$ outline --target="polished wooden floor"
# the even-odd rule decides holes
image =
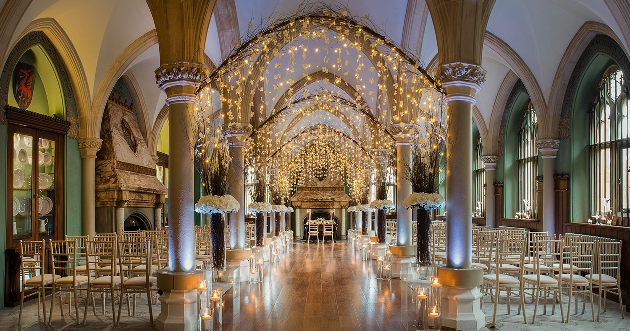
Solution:
[[[239,282],[224,294],[223,330],[236,331],[261,330],[285,331],[334,330],[403,330],[402,321],[405,305],[402,296],[405,286],[397,279],[387,281],[377,280],[375,272],[376,262],[361,260],[344,240],[334,244],[330,242],[308,244],[301,242],[294,243],[290,252],[277,264],[266,264],[264,282],[257,284]],[[535,325],[523,324],[521,315],[516,315],[515,306],[509,316],[504,303],[500,305],[497,317],[497,327],[491,330],[616,330],[630,330],[630,319],[621,320],[617,304],[609,301],[607,313],[602,314],[601,322],[591,322],[589,307],[585,314],[572,314],[570,324],[561,324],[559,313],[537,316]],[[124,306],[119,326],[113,327],[108,304],[107,316],[102,316],[98,305],[96,317],[89,309],[86,325],[75,325],[74,316],[60,316],[59,309],[55,310],[52,327],[45,327],[37,315],[37,302],[33,299],[26,304],[22,326],[23,330],[153,330],[149,324],[148,307],[143,299],[138,299],[138,311],[134,317],[127,316]],[[19,307],[0,309],[0,330],[16,330]],[[492,319],[492,304],[489,297],[483,299],[487,323]],[[527,303],[526,308],[530,322],[534,305]],[[153,310],[156,317],[160,308],[158,304]],[[225,288],[230,288],[231,284],[220,284]],[[79,315],[83,318],[83,304]]]

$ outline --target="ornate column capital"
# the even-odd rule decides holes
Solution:
[[[486,70],[478,65],[460,62],[442,63],[436,70],[435,75],[438,81],[447,92],[445,99],[446,103],[453,101],[465,101],[474,104],[475,102],[474,96],[485,82]]]
[[[373,148],[371,150],[370,148],[371,155],[372,154],[376,164],[386,164],[387,162],[387,149]]]
[[[241,123],[233,122],[226,125],[223,131],[223,135],[228,139],[228,147],[244,147],[247,139],[252,131],[252,126],[247,123]]]
[[[78,145],[80,152],[82,158],[96,158],[96,154],[100,149],[102,145],[102,139],[96,138],[80,138],[78,141]]]
[[[498,156],[484,155],[486,156],[482,156],[482,161],[484,164],[484,166],[485,170],[489,170],[492,171],[496,170],[496,166],[498,161]]]
[[[400,146],[411,145],[411,136],[413,132],[413,126],[405,123],[397,123],[391,125],[391,132],[395,140],[395,145]]]
[[[166,103],[197,103],[197,98],[195,92],[201,84],[207,77],[207,71],[205,67],[202,63],[189,62],[185,61],[178,61],[164,64],[155,70],[156,83],[160,89],[164,91],[167,95]]]
[[[558,140],[553,139],[549,138],[551,139],[538,139],[536,143],[536,147],[540,150],[543,159],[548,158],[556,158],[560,143],[560,141]]]

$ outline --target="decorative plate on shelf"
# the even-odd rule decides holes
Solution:
[[[39,153],[38,151],[38,162],[40,166],[44,164],[44,153],[40,151]]]
[[[45,196],[40,196],[39,199],[39,215],[44,215],[48,214],[52,211],[53,207],[53,203],[51,199],[49,197]]]
[[[18,153],[18,160],[23,163],[27,163],[28,161],[28,155],[25,149],[20,149],[20,151]]]
[[[16,188],[22,188],[24,184],[24,172],[20,169],[15,169],[13,175],[13,187]]]
[[[40,140],[40,144],[41,148],[49,148],[49,141],[46,139],[43,138]]]
[[[14,197],[13,198],[13,214],[12,214],[14,217],[19,214],[20,210],[20,202],[18,198]]]
[[[45,152],[43,155],[43,164],[46,166],[48,166],[52,164],[52,160],[53,160],[52,156],[49,152]]]
[[[32,145],[33,137],[31,136],[24,136],[23,139],[24,145],[28,147],[32,147]]]
[[[53,180],[51,176],[45,173],[40,173],[39,176],[39,189],[46,189],[50,188],[53,184]]]
[[[30,199],[28,198],[21,198],[20,201],[20,206],[19,215],[22,216],[28,216],[30,213]]]

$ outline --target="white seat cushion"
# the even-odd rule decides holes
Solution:
[[[555,277],[561,279],[562,281],[567,283],[571,282],[571,275],[572,277],[572,283],[575,284],[584,284],[588,285],[589,281],[584,277],[579,275],[573,274],[574,275],[568,274],[562,274]]]
[[[40,275],[41,276],[36,276],[26,280],[25,285],[28,286],[38,286],[41,284],[42,276]],[[58,275],[54,275],[53,279],[53,274],[43,274],[44,278],[43,281],[44,285],[48,285],[52,284],[54,278],[56,280],[57,279],[62,278]]]
[[[62,277],[55,280],[55,284],[62,286],[69,286],[73,285],[73,277],[71,276],[65,276],[67,277]],[[77,285],[85,283],[89,280],[87,276],[82,276],[76,275],[74,281],[74,285]]]
[[[507,272],[516,272],[520,271],[520,268],[514,265],[510,264],[502,264],[500,265],[499,266],[500,270]],[[490,266],[491,269],[495,269],[496,268],[496,264],[495,263],[491,263]]]
[[[499,274],[499,285],[516,285],[520,284],[519,280],[518,279],[514,277],[509,275]],[[496,282],[496,274],[488,274],[483,276],[484,281],[491,282]]]
[[[606,285],[617,285],[617,279],[611,276],[605,274],[601,274],[601,284]],[[600,284],[600,274],[590,274],[585,276],[586,279],[591,280],[595,284]]]
[[[550,276],[544,275],[540,275],[540,284],[543,285],[557,285],[558,281],[554,278]],[[533,274],[523,275],[523,280],[528,283],[538,283],[537,275]]]
[[[488,269],[487,265],[482,263],[472,263],[471,266],[474,267],[479,268],[485,271],[486,270]]]
[[[126,286],[144,286],[146,283],[146,277],[142,276],[137,276],[139,277],[133,277],[125,280],[123,283]],[[149,277],[149,282],[150,284],[154,284],[158,281],[156,277]]]
[[[526,264],[524,264],[523,269],[530,272],[535,272],[536,270],[536,268],[534,264],[528,263]],[[551,268],[547,266],[543,265],[539,265],[540,272],[543,273],[549,273],[551,270]]]
[[[91,285],[94,286],[109,286],[112,282],[115,286],[116,285],[121,283],[121,277],[119,276],[114,276],[112,280],[112,276],[102,276],[104,277],[99,277],[91,281]]]

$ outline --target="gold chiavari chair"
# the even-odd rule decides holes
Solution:
[[[323,225],[323,237],[322,241],[325,242],[325,238],[328,236],[330,237],[332,242],[334,243],[334,225],[332,221],[326,221]]]
[[[310,243],[310,239],[313,235],[316,238],[318,243],[319,243],[319,224],[313,221],[311,221],[308,225],[308,230],[307,243]]]
[[[89,277],[84,275],[77,275],[76,268],[76,252],[74,240],[50,240],[50,249],[52,265],[52,269],[55,279],[52,286],[52,291],[51,306],[48,325],[51,324],[54,307],[54,296],[59,289],[59,306],[63,317],[63,305],[61,292],[72,293],[71,300],[74,299],[76,323],[79,324],[79,317],[77,297],[77,292],[80,286],[87,284]],[[70,309],[71,301],[69,301],[68,313],[70,316]]]
[[[41,312],[40,303],[43,308],[43,316],[44,324],[46,324],[46,288],[50,289],[53,282],[61,277],[58,275],[46,274],[46,253],[44,240],[41,241],[20,241],[20,249],[21,271],[20,269],[21,282],[20,309],[18,323],[18,327],[21,327],[21,320],[22,316],[24,299],[31,296],[37,295],[38,301],[38,318],[41,318]],[[36,291],[27,294],[28,291],[33,289]]]
[[[559,272],[556,277],[562,290],[566,289],[568,292],[568,302],[566,320],[563,315],[563,321],[568,323],[570,312],[572,297],[576,294],[581,294],[583,299],[582,312],[584,314],[586,301],[584,297],[589,296],[593,322],[595,318],[593,307],[593,295],[591,282],[582,275],[592,274],[593,263],[595,244],[591,241],[567,240],[561,242],[561,261],[557,264],[559,268]],[[575,309],[577,314],[577,302],[578,296],[575,296]]]
[[[133,315],[135,315],[136,309],[136,298],[135,294],[146,294],[150,317],[150,322],[153,326],[152,300],[151,302],[152,294],[151,292],[158,279],[152,275],[152,255],[151,250],[153,246],[150,240],[143,242],[139,242],[127,241],[119,242],[119,258],[121,274],[123,278],[121,286],[121,292],[118,313],[118,321],[120,321],[123,297],[127,298],[127,305],[128,315],[132,316],[129,306],[129,294],[133,294]]]
[[[100,293],[102,298],[102,305],[103,315],[106,315],[105,308],[106,292],[110,295],[111,300],[112,316],[114,327],[118,324],[115,312],[115,299],[116,295],[120,295],[120,290],[122,279],[118,274],[117,251],[117,240],[112,241],[87,241],[86,243],[88,260],[94,261],[94,271],[91,267],[91,263],[87,265],[89,273],[94,272],[96,278],[87,280],[87,296],[84,314],[83,323],[85,323],[89,303],[93,302],[93,309],[95,314],[94,299],[94,293]]]
[[[596,268],[592,271],[596,273],[586,275],[585,278],[590,282],[592,287],[597,289],[598,297],[597,321],[599,321],[601,312],[602,298],[604,301],[604,313],[606,310],[606,294],[611,293],[617,295],[619,300],[620,309],[622,320],[624,317],[624,309],[620,287],[620,281],[621,253],[622,243],[614,241],[604,241],[602,240],[597,242],[596,257]]]
[[[561,241],[556,239],[555,236],[541,236],[535,236],[532,249],[534,253],[533,260],[529,263],[524,264],[524,271],[529,273],[523,275],[523,279],[524,287],[526,284],[528,289],[532,289],[532,295],[535,295],[534,301],[535,303],[532,320],[532,325],[535,321],[541,292],[544,292],[544,307],[543,314],[546,314],[547,299],[549,292],[553,292],[553,300],[552,313],[555,313],[555,303],[558,297],[562,308],[562,296],[558,281],[555,277],[553,270],[550,265],[559,260],[561,252]]]
[[[89,240],[89,235],[81,236],[76,236],[66,235],[64,239],[71,241],[75,241],[76,259],[77,263],[76,270],[77,274],[83,275],[87,275],[87,260],[85,243]]]

